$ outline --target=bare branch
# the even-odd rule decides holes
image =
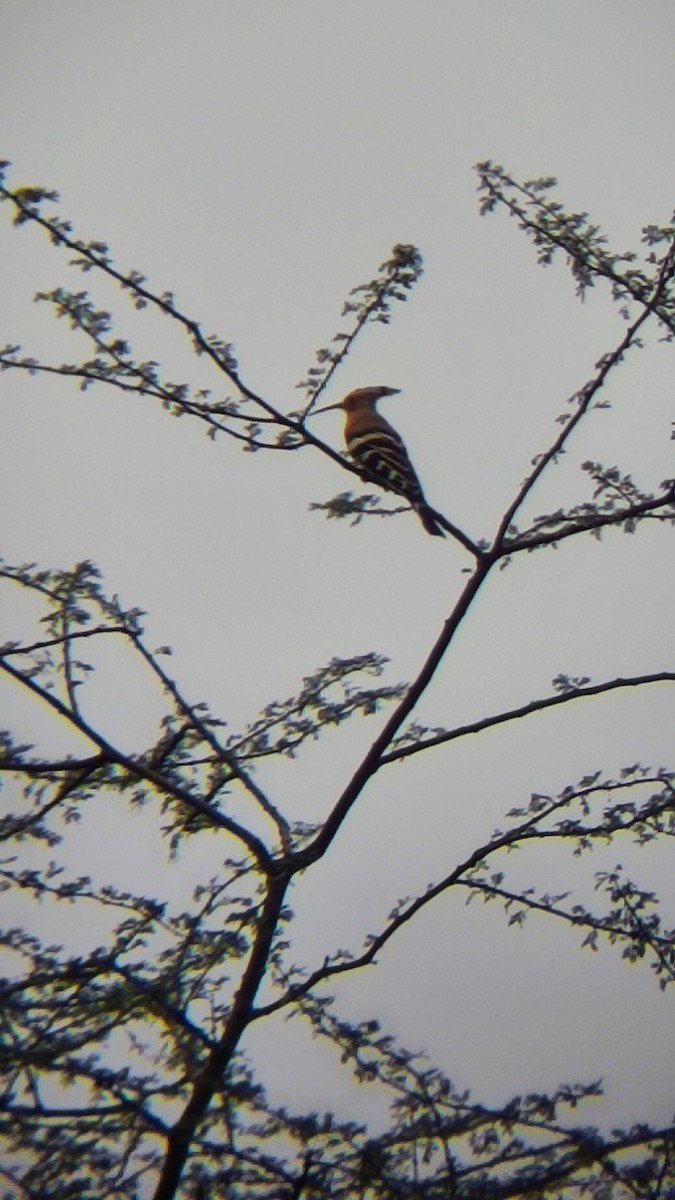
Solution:
[[[431,737],[421,739],[409,745],[405,745],[382,755],[379,765],[384,765],[410,756],[434,746],[460,739],[483,731],[498,725],[521,719],[549,708],[567,704],[581,698],[598,695],[618,689],[637,687],[663,682],[675,682],[675,672],[665,671],[624,678],[618,678],[601,683],[575,688],[562,694],[541,698],[514,709],[492,715],[450,730],[440,732]]]

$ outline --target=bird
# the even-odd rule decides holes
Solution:
[[[373,386],[353,390],[340,401],[316,410],[315,414],[341,408],[345,415],[344,436],[347,451],[365,479],[401,496],[408,501],[419,517],[426,531],[433,536],[445,536],[437,517],[426,501],[422,488],[403,441],[394,428],[377,410],[377,402],[383,397],[401,393],[400,389],[383,386]]]

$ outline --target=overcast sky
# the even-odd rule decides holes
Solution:
[[[670,220],[675,196],[673,6],[670,0],[344,0],[77,2],[3,2],[0,54],[0,157],[14,162],[10,183],[53,186],[80,237],[106,239],[120,268],[140,268],[157,291],[173,290],[182,311],[235,345],[243,381],[284,409],[298,407],[296,384],[341,323],[340,309],[351,288],[372,278],[395,242],[414,242],[425,256],[425,276],[404,307],[362,339],[325,398],[328,403],[355,386],[386,384],[403,389],[386,410],[404,435],[431,502],[475,538],[490,536],[535,454],[547,448],[564,403],[622,337],[622,322],[599,286],[581,306],[563,264],[543,272],[513,221],[478,218],[473,163],[492,157],[520,179],[555,173],[566,205],[592,213],[618,251],[638,247],[641,226]],[[414,517],[330,524],[307,507],[354,484],[319,454],[248,455],[132,397],[3,374],[0,480],[5,558],[63,566],[88,557],[100,564],[108,590],[147,610],[150,639],[174,646],[173,671],[192,700],[206,699],[236,728],[332,656],[377,651],[391,658],[392,681],[415,674],[461,588],[466,557],[458,548],[425,537]],[[615,1121],[672,1116],[672,1003],[645,970],[629,969],[614,950],[581,954],[577,935],[548,921],[510,932],[499,912],[448,900],[393,942],[375,971],[343,985],[344,1011],[360,1017],[382,1014],[407,1045],[427,1048],[456,1081],[487,1101],[569,1080],[605,1077]],[[356,949],[397,899],[436,879],[532,791],[555,791],[601,766],[611,773],[634,761],[662,765],[672,749],[673,696],[664,690],[619,696],[453,747],[376,778],[326,861],[295,889],[299,950],[310,966],[339,945]],[[631,539],[615,534],[528,557],[492,581],[416,717],[434,726],[468,720],[545,695],[558,672],[604,678],[673,667],[672,553],[660,528]],[[596,413],[529,508],[530,516],[590,497],[579,461],[619,462],[647,491],[672,475],[672,349],[652,336],[607,386],[613,409]],[[11,229],[1,213],[0,338],[52,362],[75,361],[85,348],[31,296],[66,281],[65,262],[34,228]],[[293,816],[313,820],[327,808],[379,726],[375,717],[264,779]],[[132,751],[153,739],[159,709],[142,682],[130,707],[124,665],[102,657],[91,713]],[[141,359],[158,359],[169,379],[222,387],[185,349],[178,330],[123,305],[104,285],[95,294],[121,314],[118,329]],[[256,1029],[281,1096],[299,1035],[288,1025],[282,1037]],[[62,733],[3,690],[22,735],[63,750]],[[564,887],[571,863],[534,857],[532,881]],[[152,855],[160,872],[163,847],[131,854],[129,887]],[[12,601],[1,635],[20,636],[29,626]],[[340,419],[321,417],[323,437],[340,447]],[[316,1078],[310,1071],[292,1085],[313,1100]],[[664,895],[673,875],[654,857]],[[618,861],[613,849],[585,870]],[[94,283],[71,272],[74,290]],[[320,901],[325,886],[340,902]]]

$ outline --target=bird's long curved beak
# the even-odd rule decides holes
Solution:
[[[338,409],[342,407],[342,402],[338,402],[318,409],[313,410],[309,415],[313,416],[327,411]]]
[[[308,415],[313,416],[332,410],[343,409],[343,401],[340,401],[314,410]],[[401,389],[389,387],[384,387],[380,389],[380,396],[385,396],[397,394],[400,394]]]

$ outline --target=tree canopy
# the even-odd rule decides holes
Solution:
[[[570,783],[548,794],[535,792],[505,812],[500,827],[465,851],[447,847],[447,869],[416,894],[399,896],[359,946],[325,947],[317,960],[296,962],[292,887],[311,875],[326,906],[340,902],[320,880],[338,839],[373,782],[404,762],[412,775],[456,742],[584,704],[590,711],[608,693],[672,689],[675,669],[598,679],[559,674],[548,692],[523,705],[431,728],[415,716],[421,701],[495,575],[534,553],[543,572],[547,547],[656,529],[663,541],[675,521],[675,479],[650,488],[636,480],[630,466],[585,459],[579,465],[574,503],[530,518],[527,507],[534,490],[582,437],[589,414],[610,404],[610,383],[652,328],[668,342],[675,334],[675,225],[645,227],[641,251],[616,252],[587,214],[568,212],[554,196],[555,179],[520,181],[486,161],[476,167],[482,214],[506,211],[533,246],[539,263],[566,262],[581,300],[593,286],[607,286],[620,314],[621,331],[559,413],[556,432],[530,465],[492,532],[478,538],[440,511],[450,551],[463,555],[463,574],[434,642],[409,683],[396,682],[378,649],[331,658],[284,700],[261,697],[259,716],[239,731],[171,674],[169,646],[154,647],[145,635],[142,610],[121,603],[90,559],[70,566],[1,562],[2,590],[20,596],[14,635],[0,649],[1,672],[35,711],[36,745],[26,745],[11,727],[2,732],[0,765],[5,792],[0,883],[13,918],[3,929],[1,1178],[6,1198],[146,1198],[453,1198],[670,1196],[675,1188],[674,1130],[645,1123],[601,1133],[585,1115],[585,1103],[603,1092],[598,1079],[484,1104],[418,1051],[404,1048],[379,1015],[354,1022],[340,1009],[340,981],[372,964],[408,928],[451,894],[497,904],[516,929],[531,916],[570,927],[582,946],[616,945],[627,964],[648,970],[664,992],[675,976],[673,932],[638,850],[667,847],[675,829],[675,773],[671,763],[627,763],[619,774],[576,772],[574,746],[568,748]],[[112,313],[88,291],[57,287],[36,297],[87,341],[88,353],[76,362],[47,362],[8,342],[0,352],[5,381],[19,373],[156,402],[170,415],[199,423],[227,456],[237,449],[290,455],[301,473],[309,454],[326,457],[350,475],[347,491],[309,506],[333,521],[398,520],[403,506],[361,489],[358,467],[324,440],[312,415],[352,349],[376,322],[386,324],[422,277],[422,257],[414,245],[397,244],[371,280],[351,290],[340,327],[299,384],[301,403],[289,412],[248,385],[231,344],[182,311],[171,292],[157,293],[140,271],[117,267],[106,242],[82,239],[56,210],[58,194],[42,187],[11,188],[3,163],[0,193],[16,224],[42,230],[76,270],[116,285],[136,310],[151,309],[169,322],[233,395],[221,400],[199,385],[170,382],[159,362],[137,358]],[[353,1120],[340,1109],[299,1111],[271,1100],[266,1064],[247,1048],[247,1034],[280,1016],[294,1016],[335,1053],[351,1080],[376,1096],[372,1121]],[[299,816],[287,801],[288,770],[327,735],[341,738],[353,717],[372,720],[372,741],[319,817],[313,806]],[[141,749],[112,736],[88,699],[101,672],[93,647],[112,641],[129,696],[142,672],[162,708],[158,737]],[[77,836],[92,811],[113,807],[122,843],[148,837],[148,860],[162,846],[162,869],[142,895],[123,886],[117,856],[88,870],[86,841]],[[531,883],[515,849],[581,860],[562,890]],[[64,937],[58,944],[37,933],[39,904],[57,910]],[[591,850],[615,848],[616,867],[594,869]],[[183,870],[194,851],[207,868],[196,885]],[[448,786],[422,773],[410,793]],[[451,939],[435,953],[452,955]]]

